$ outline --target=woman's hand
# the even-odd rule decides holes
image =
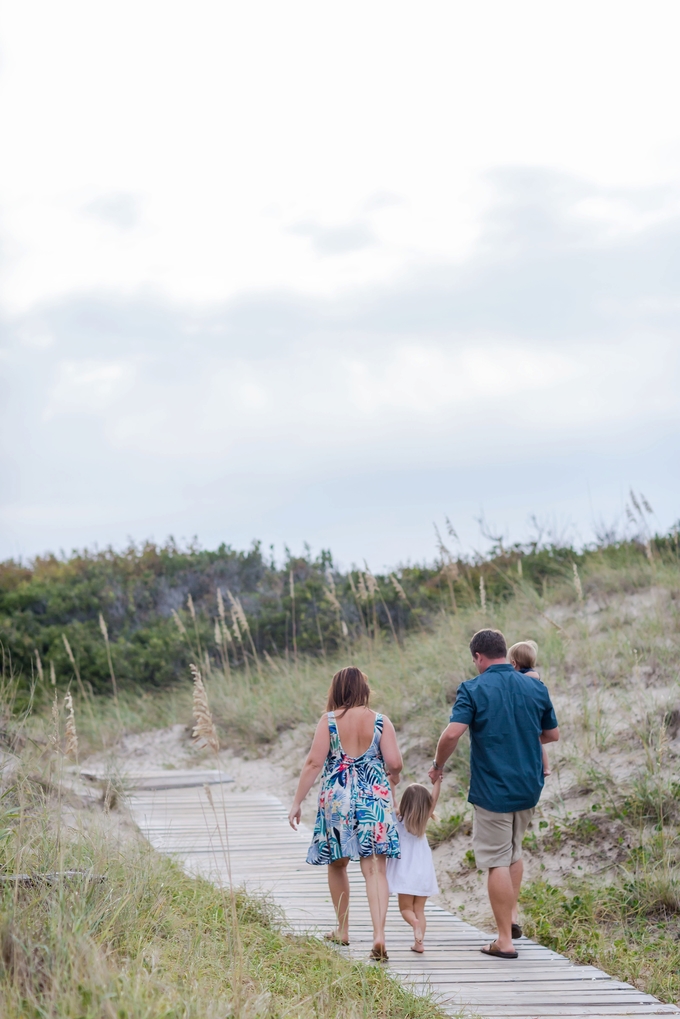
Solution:
[[[296,831],[301,820],[301,805],[297,805],[294,803],[289,813],[288,818],[289,823],[291,827]]]

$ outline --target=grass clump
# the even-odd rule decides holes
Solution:
[[[593,964],[616,978],[626,981],[666,1002],[677,1002],[680,997],[680,881],[668,868],[658,867],[624,874],[608,887],[592,880],[571,880],[567,889],[541,880],[528,883],[522,891],[523,927],[528,936],[582,964]]]
[[[430,847],[434,848],[453,838],[460,832],[470,834],[472,830],[472,823],[469,818],[469,811],[463,810],[462,812],[452,813],[446,817],[430,822],[427,829],[427,836]]]

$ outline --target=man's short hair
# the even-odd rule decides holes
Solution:
[[[507,645],[504,636],[499,630],[491,629],[483,629],[476,632],[472,638],[469,645],[471,653],[473,657],[478,653],[483,655],[491,659],[507,657]]]

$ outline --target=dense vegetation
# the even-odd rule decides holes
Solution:
[[[573,578],[573,569],[586,570],[592,561],[613,569],[651,558],[677,555],[677,531],[665,537],[642,536],[628,541],[606,538],[586,551],[537,541],[507,549],[497,542],[487,558],[455,556],[439,537],[439,558],[430,566],[405,566],[386,576],[374,576],[367,568],[343,573],[335,568],[330,552],[296,557],[289,554],[282,567],[266,559],[259,544],[244,552],[223,545],[213,552],[174,544],[131,546],[124,551],[82,551],[65,558],[39,557],[27,565],[11,561],[0,564],[0,643],[26,691],[37,679],[36,694],[39,698],[51,678],[61,687],[74,681],[96,693],[112,691],[112,671],[120,687],[163,688],[185,675],[189,661],[200,660],[205,671],[258,668],[267,659],[290,660],[301,655],[324,658],[346,650],[362,638],[374,641],[384,636],[401,643],[408,631],[428,629],[444,614],[505,601],[520,591],[540,605],[551,587]]]

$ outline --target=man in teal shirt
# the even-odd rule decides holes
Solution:
[[[506,959],[518,958],[512,942],[522,934],[517,922],[517,905],[523,873],[522,839],[540,797],[544,782],[541,744],[559,740],[558,724],[547,688],[539,679],[516,671],[507,661],[507,646],[501,631],[487,629],[476,632],[469,644],[479,675],[459,686],[449,725],[441,735],[429,776],[435,782],[463,733],[469,728],[471,777],[468,799],[474,806],[473,844],[477,866],[488,871],[488,892],[498,931],[497,940],[481,950],[485,954]]]

